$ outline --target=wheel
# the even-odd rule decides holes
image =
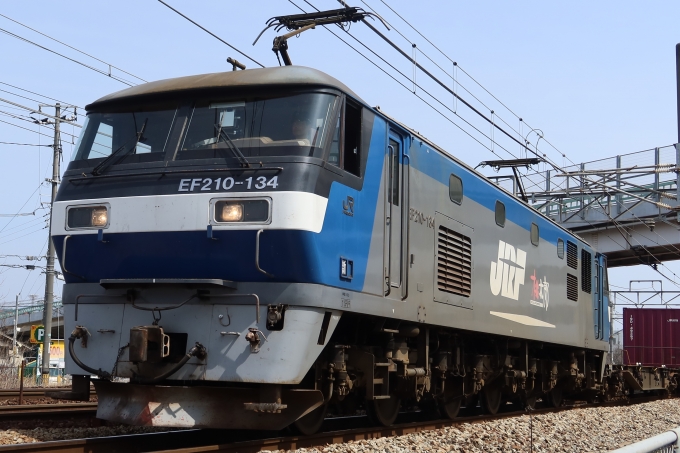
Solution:
[[[310,435],[316,433],[320,428],[325,418],[328,408],[328,404],[322,404],[322,405],[295,421],[292,425],[293,430],[302,435]]]
[[[500,408],[502,399],[501,384],[498,379],[497,382],[493,382],[489,385],[485,385],[482,389],[482,404],[487,413],[494,415],[497,413]]]
[[[450,419],[455,419],[459,413],[462,403],[463,398],[460,395],[459,397],[449,398],[444,397],[438,401],[438,406],[441,414],[446,417]]]
[[[549,392],[545,395],[544,400],[552,407],[556,408],[561,406],[563,399],[563,392],[562,388],[556,387]]]
[[[464,399],[463,385],[462,381],[458,379],[448,381],[444,393],[441,398],[437,399],[438,408],[441,416],[451,419],[455,419],[458,415]]]
[[[375,424],[386,426],[392,425],[396,419],[400,408],[400,400],[393,396],[388,399],[381,399],[369,401],[366,402],[366,410],[370,420]]]

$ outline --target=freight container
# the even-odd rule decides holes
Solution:
[[[680,366],[680,309],[646,308],[624,308],[623,313],[624,326],[623,333],[623,363],[627,365],[637,365],[676,367]]]

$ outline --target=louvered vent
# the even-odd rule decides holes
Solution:
[[[439,225],[438,238],[437,277],[438,289],[442,291],[469,297],[471,289],[471,270],[472,266],[471,247],[471,239],[454,231]]]
[[[581,290],[589,294],[591,293],[592,281],[592,273],[591,263],[592,257],[591,253],[583,249],[582,248],[581,255],[582,268],[581,283]]]
[[[578,301],[578,278],[571,274],[567,274],[567,299],[574,301]]]
[[[576,270],[578,266],[578,249],[576,244],[569,241],[567,241],[567,262],[568,266]]]

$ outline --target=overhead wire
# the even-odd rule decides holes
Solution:
[[[44,95],[35,92],[3,82],[0,81],[0,84],[12,87],[13,88],[33,94],[54,101],[64,104],[71,105],[73,105],[78,108],[83,109],[83,107],[75,105],[72,103],[67,102]],[[41,102],[39,101],[27,98],[26,99],[32,100],[35,102]],[[9,93],[11,92],[7,91],[5,91]],[[22,96],[14,94],[17,96]]]
[[[157,0],[162,4],[193,24],[201,29],[232,49],[237,52],[241,55],[247,58],[261,67],[263,68],[266,67],[251,57],[235,47],[226,41],[199,24],[185,15],[162,0]]]
[[[488,150],[499,157],[497,153],[494,152],[493,145],[499,146],[506,152],[514,158],[518,157],[493,138],[493,130],[497,130],[501,132],[524,149],[541,158],[540,153],[529,148],[529,142],[523,143],[506,131],[494,121],[494,111],[491,110],[491,119],[485,115],[450,88],[444,84],[420,64],[413,58],[407,54],[378,30],[367,22],[363,21],[367,26],[397,51],[425,74],[479,116],[490,124],[491,130],[491,135],[482,132],[459,114],[441,101],[438,97],[434,96],[417,83],[415,77],[411,79],[400,71],[353,35],[348,30],[343,28],[346,33],[399,73],[403,77],[414,85],[413,91],[400,82],[400,85],[411,92],[432,108],[432,105],[423,99],[414,92],[416,87],[424,91],[433,99],[447,110],[454,114],[473,128],[484,137],[490,141],[491,147],[485,145],[477,139],[475,140],[484,146]],[[454,125],[455,123],[448,117],[438,110],[433,109]],[[558,165],[548,159],[547,162],[555,169],[561,169]],[[320,10],[306,0],[304,0],[308,5],[318,11]],[[305,11],[296,4],[290,0],[289,1],[299,9],[304,12]],[[377,67],[380,67],[371,60],[363,56],[369,61]],[[343,0],[338,0],[342,4],[346,6]],[[464,130],[460,126],[456,125],[459,129]],[[389,75],[385,70],[381,68],[385,73]],[[472,136],[466,130],[467,135]],[[323,27],[325,28],[330,31],[329,27]],[[503,120],[505,124],[509,123]],[[332,33],[337,37],[336,33]],[[510,127],[515,132],[514,128]]]
[[[550,164],[553,168],[561,170],[560,166],[550,159],[545,155],[541,156],[537,146],[539,141],[542,139],[547,142],[541,134],[533,151],[529,147],[530,142],[524,136],[493,109],[487,105],[451,74],[437,63],[428,55],[422,49],[418,48],[419,51],[448,77],[452,79],[455,85],[459,86],[487,109],[508,127],[519,136],[525,143],[519,143],[522,149],[531,151],[535,155]],[[393,8],[388,5],[385,1],[381,0],[389,9],[454,65],[454,67],[459,69],[488,94],[509,112],[519,120],[520,126],[523,124],[532,129],[527,135],[527,137],[535,130],[504,103],[473,77],[424,35]],[[393,24],[389,24],[394,30],[415,48],[415,43],[398,30]],[[545,176],[535,171],[534,175],[546,182]],[[371,10],[377,13],[366,1],[360,0]],[[565,157],[567,156],[556,148],[550,142],[550,146]],[[519,177],[527,178],[529,174],[525,173]],[[343,0],[338,0],[341,4],[346,5]]]
[[[29,129],[19,125],[2,120],[0,122],[1,122],[35,133],[49,138],[53,138],[53,136],[48,135],[41,132]],[[36,124],[32,120],[26,119],[17,116],[13,118],[31,123],[32,124]],[[62,131],[63,134],[69,136],[73,139],[77,139],[79,136]],[[8,115],[9,117],[14,115],[9,113],[0,111],[0,114]],[[41,124],[37,125],[41,127],[49,126],[50,125]],[[61,140],[62,145],[64,143],[69,144],[69,142]]]
[[[39,190],[42,185],[42,181],[38,186],[24,203],[19,209],[19,212],[21,212],[28,202],[32,199],[35,194]],[[0,233],[2,233],[16,217],[17,216],[13,217],[0,229]]]
[[[389,77],[413,94],[436,112],[438,113],[444,118],[482,146],[491,151],[489,147],[453,121],[426,100],[417,94],[412,92],[409,88],[391,74],[389,73],[383,68],[378,65],[364,54],[331,30],[324,26],[325,29],[357,53],[379,69]],[[299,9],[304,12],[304,10],[296,4],[290,0],[288,1]]]
[[[58,119],[54,116],[47,114],[40,109],[36,110],[26,106],[14,102],[0,97],[0,101],[30,112],[35,113],[39,115],[54,119]],[[63,123],[70,124],[74,126],[81,127],[82,129],[82,126],[68,119],[64,119],[65,115],[58,120]]]
[[[23,143],[7,142],[1,141],[0,140],[0,144],[12,145],[23,146],[43,147],[52,147],[52,145],[31,144]]]
[[[48,237],[45,242],[38,257],[39,257],[42,259],[44,251],[47,246],[49,238]],[[39,281],[39,279],[40,273],[37,278],[36,278],[31,286],[28,291],[29,295],[33,290],[33,289],[38,281]],[[25,281],[24,284],[25,286]]]
[[[67,56],[35,42],[11,32],[0,27],[0,32],[4,33],[19,40],[23,41],[30,44],[59,56],[66,59],[103,75],[107,76],[112,79],[127,85],[131,87],[136,85],[135,83],[114,75],[110,72],[105,71],[75,59]]]
[[[440,53],[452,63],[455,63],[458,68],[476,84],[513,115],[518,119],[526,124],[528,128],[534,129],[522,118],[477,80],[462,67],[431,41],[405,18],[393,8],[384,0],[379,0],[405,23]],[[575,165],[575,163],[546,139],[543,137],[542,139],[548,143],[552,148]],[[449,72],[443,71],[447,74]],[[366,3],[362,0],[365,5]]]
[[[112,68],[114,68],[143,82],[148,82],[146,80],[107,62],[91,55],[72,46],[54,38],[40,31],[30,27],[20,22],[5,15],[0,13],[0,17],[1,16],[11,21],[37,33],[67,47],[91,58],[107,65]]]
[[[487,105],[480,99],[475,94],[459,81],[445,69],[440,66],[437,62],[424,51],[421,48],[417,47],[417,51],[427,58],[428,60],[444,73],[447,77],[451,78],[453,82],[459,86],[483,106],[490,111],[495,110]],[[388,25],[413,47],[416,48],[416,43],[411,40],[398,30],[394,25],[383,18]],[[450,58],[440,50],[433,43],[414,28],[414,30],[441,53],[457,68],[458,63]],[[500,116],[495,112],[496,116],[519,136],[523,138],[517,130]],[[366,1],[361,0],[364,5],[370,10],[376,14],[378,14],[376,10],[369,5]],[[404,20],[412,28],[414,27],[406,21],[390,7],[388,6],[400,19]],[[502,102],[498,101],[501,105],[505,106]]]
[[[382,68],[369,58],[352,46],[331,30],[331,29],[323,25],[323,27],[375,66],[380,69],[412,94],[414,95],[452,124],[472,138],[478,143],[500,158],[500,156],[491,148],[482,142],[460,126],[426,100],[413,91],[402,82],[397,79]],[[395,67],[385,59],[353,35],[346,31],[346,33],[378,58],[397,72],[407,80],[411,81],[406,75]],[[422,87],[421,85],[414,83],[418,88],[438,103],[444,108],[455,114],[451,109],[440,100]],[[464,118],[457,116],[463,121],[487,139],[492,140],[489,136]],[[305,13],[305,10],[291,0],[287,0],[292,4]],[[302,0],[311,7],[319,11],[316,7],[306,0]],[[513,156],[514,156],[510,151],[500,145],[497,145]]]

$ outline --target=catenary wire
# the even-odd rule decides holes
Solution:
[[[53,136],[48,135],[41,132],[29,129],[19,125],[15,124],[2,120],[0,120],[1,122],[35,133],[49,138],[53,138]],[[31,120],[19,117],[14,117],[17,119],[28,122],[32,124],[36,124]],[[62,131],[61,133],[69,136],[73,138],[78,138],[78,136]],[[59,141],[63,144],[71,144],[67,141],[61,140]],[[4,113],[5,115],[12,116],[12,114]],[[43,124],[41,125],[37,125],[43,127],[48,126]],[[48,128],[51,129],[53,128]]]
[[[341,38],[330,29],[325,26],[323,27],[385,73],[402,86],[417,97],[436,112],[468,135],[495,155],[500,158],[500,157],[493,149],[486,145],[466,131],[460,126],[439,110],[390,74]],[[425,93],[444,108],[455,114],[459,118],[487,139],[494,140],[478,128],[452,110],[435,96],[416,83],[415,86]],[[400,71],[390,63],[357,38],[347,31],[346,33],[365,48],[406,79],[412,81],[404,73]],[[497,143],[495,144],[512,156],[515,157],[512,153],[501,145]],[[291,0],[288,1],[303,12],[306,12]],[[319,11],[316,7],[306,0],[302,0],[311,7]]]
[[[538,150],[534,151],[529,146],[530,142],[522,143],[493,121],[494,113],[492,109],[491,113],[493,117],[490,119],[453,91],[423,67],[415,60],[407,54],[378,30],[366,21],[363,21],[367,26],[408,60],[434,81],[482,118],[490,123],[492,133],[490,137],[483,133],[481,134],[491,140],[492,148],[486,148],[493,152],[493,145],[495,144],[501,147],[512,156],[516,158],[514,154],[503,147],[493,138],[493,130],[496,129],[500,131],[509,138],[521,146],[525,150],[530,152],[540,158]],[[471,125],[455,111],[443,103],[438,98],[428,93],[426,93],[445,108],[453,113],[467,123]],[[557,164],[548,159],[542,159],[555,169],[563,170]],[[386,61],[378,55],[355,37],[352,37],[384,61]],[[425,92],[422,87],[415,82],[415,78],[412,80],[405,76],[404,77]],[[310,6],[318,11],[308,0],[303,0]],[[346,7],[346,3],[342,0],[337,0],[342,4]],[[497,153],[493,153],[499,157]]]
[[[29,197],[23,205],[19,208],[19,212],[21,212],[28,202],[32,199],[35,194],[39,190],[42,185],[42,183],[41,182],[38,186]],[[17,216],[13,217],[0,229],[0,233],[2,233],[16,217]]]
[[[7,16],[0,13],[0,17],[1,16],[9,20],[22,26],[54,41],[67,47],[91,58],[107,65],[135,78],[144,82],[148,81],[109,63],[91,55],[72,46],[56,39],[46,34],[28,26]]]
[[[385,0],[379,0],[404,22],[438,51],[451,62],[456,64],[458,68],[476,84],[486,92],[509,112],[533,130],[533,128],[510,108],[493,94],[462,67],[451,59],[449,56],[433,43],[408,21],[388,4]],[[566,154],[562,152],[546,139],[543,137],[542,139],[548,143],[555,151],[559,153],[573,164],[575,164]],[[445,71],[444,71],[447,75],[449,74]]]
[[[527,136],[536,130],[527,123],[475,79],[442,51],[414,27],[392,8],[387,5],[393,13],[394,13],[443,55],[472,80],[504,107],[508,111],[517,118],[518,118],[521,126],[522,123],[531,129]],[[538,148],[538,142],[542,139],[547,142],[541,132],[535,146],[535,151],[531,150],[528,145],[530,144],[526,138],[503,118],[496,114],[495,116],[508,126],[511,130],[519,135],[526,144],[520,144],[522,149],[530,151],[541,159]],[[419,51],[431,61],[450,78],[452,79],[454,83],[460,87],[486,108],[493,112],[493,110],[483,102],[473,93],[439,65],[424,52],[421,50]],[[562,168],[544,154],[542,159],[555,169],[560,169]],[[392,25],[392,28],[404,38],[408,42],[414,45],[409,39]],[[566,158],[567,155],[558,150],[555,146],[548,142],[550,146]],[[525,178],[527,174],[523,174],[519,168],[520,174],[520,178]],[[374,11],[366,2],[362,0],[363,3],[370,9]],[[545,177],[539,174],[539,176],[545,183]],[[339,3],[346,5],[343,0],[338,0]],[[569,161],[573,163],[572,159],[568,159]],[[369,25],[370,28],[374,28]],[[379,35],[381,34],[376,31]]]
[[[99,69],[75,59],[55,51],[37,43],[1,28],[0,27],[0,32],[4,33],[19,40],[23,41],[30,44],[59,56],[73,62],[106,76],[112,79],[125,84],[129,86],[133,86],[137,84],[117,76],[116,76],[103,70]]]
[[[75,105],[74,104],[63,101],[44,95],[22,88],[3,82],[0,81],[0,84],[12,87],[13,88],[33,94],[48,99],[58,102],[63,103],[61,104],[73,105],[78,108],[83,109],[83,107]],[[37,102],[39,101],[34,101]]]
[[[412,41],[401,32],[394,25],[383,18],[388,25],[405,40],[420,53],[424,56],[433,64],[438,68],[457,85],[471,96],[484,107],[490,111],[495,110],[486,104],[469,89],[446,70],[439,65],[436,61],[420,48]],[[499,119],[509,128],[515,132],[518,136],[523,138],[519,131],[496,112],[495,115]],[[424,39],[434,47],[448,59],[454,66],[458,66],[458,63],[452,60],[444,54],[430,41],[425,37],[421,35]],[[376,10],[369,5],[366,1],[361,0],[367,8],[376,14],[378,14]],[[507,108],[504,104],[494,97],[499,103],[514,115],[514,112]],[[403,18],[391,8],[389,8],[403,20]],[[463,73],[467,73],[463,69]],[[408,25],[413,28],[409,23]]]
[[[345,44],[383,72],[397,83],[406,89],[417,97],[436,112],[440,114],[441,116],[470,137],[482,146],[497,155],[496,153],[478,139],[449,118],[435,107],[420,96],[412,91],[405,85],[391,74],[389,73],[383,68],[378,65],[368,57],[330,29],[324,26],[324,28]],[[303,12],[305,11],[291,0],[287,0]]]
[[[261,67],[264,68],[265,66],[260,63],[240,50],[230,44],[223,39],[216,35],[185,15],[168,4],[162,0],[157,0],[165,6],[184,18],[204,31],[220,41],[235,51],[247,58]]]
[[[0,144],[10,145],[25,146],[44,147],[51,147],[54,145],[50,145],[30,144],[24,143],[6,142],[0,141]]]

